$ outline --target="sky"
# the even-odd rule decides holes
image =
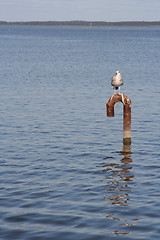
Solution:
[[[100,21],[114,22],[117,21],[160,21],[160,0],[0,0],[0,21],[64,21],[77,20]]]

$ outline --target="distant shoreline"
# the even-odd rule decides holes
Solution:
[[[160,27],[160,21],[128,21],[114,22],[96,21],[30,21],[14,22],[0,21],[0,26],[5,25],[11,25],[26,26],[24,25],[31,26],[70,26],[93,27],[91,26],[96,27]]]

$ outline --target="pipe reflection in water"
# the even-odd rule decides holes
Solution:
[[[115,235],[128,235],[129,233],[128,229],[124,231],[123,227],[127,227],[133,225],[135,221],[140,220],[137,216],[130,220],[128,215],[126,219],[122,219],[120,215],[121,215],[122,211],[127,211],[127,207],[129,203],[130,199],[130,197],[131,189],[134,183],[134,175],[132,172],[132,161],[131,154],[132,154],[130,145],[123,145],[123,147],[122,151],[118,152],[119,156],[122,156],[121,160],[120,158],[120,163],[114,160],[114,157],[107,157],[104,159],[107,163],[103,163],[102,167],[103,167],[102,171],[105,175],[106,184],[105,187],[107,192],[105,198],[112,207],[110,209],[110,214],[107,215],[106,218],[112,220],[116,221],[116,228],[119,228],[112,231]],[[118,205],[121,208],[117,208]]]

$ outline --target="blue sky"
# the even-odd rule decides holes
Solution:
[[[39,20],[43,21],[54,20],[72,20],[107,21],[139,21],[137,20],[144,21],[160,21],[160,13],[159,15],[160,7],[160,0],[0,0],[0,20],[9,21],[28,21],[32,20],[34,21]]]

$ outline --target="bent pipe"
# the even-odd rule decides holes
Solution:
[[[108,101],[106,105],[107,109],[107,116],[110,117],[114,117],[114,106],[116,102],[120,102],[119,101],[123,103],[123,144],[126,145],[130,145],[131,143],[131,101],[126,95],[122,94],[113,94]]]

